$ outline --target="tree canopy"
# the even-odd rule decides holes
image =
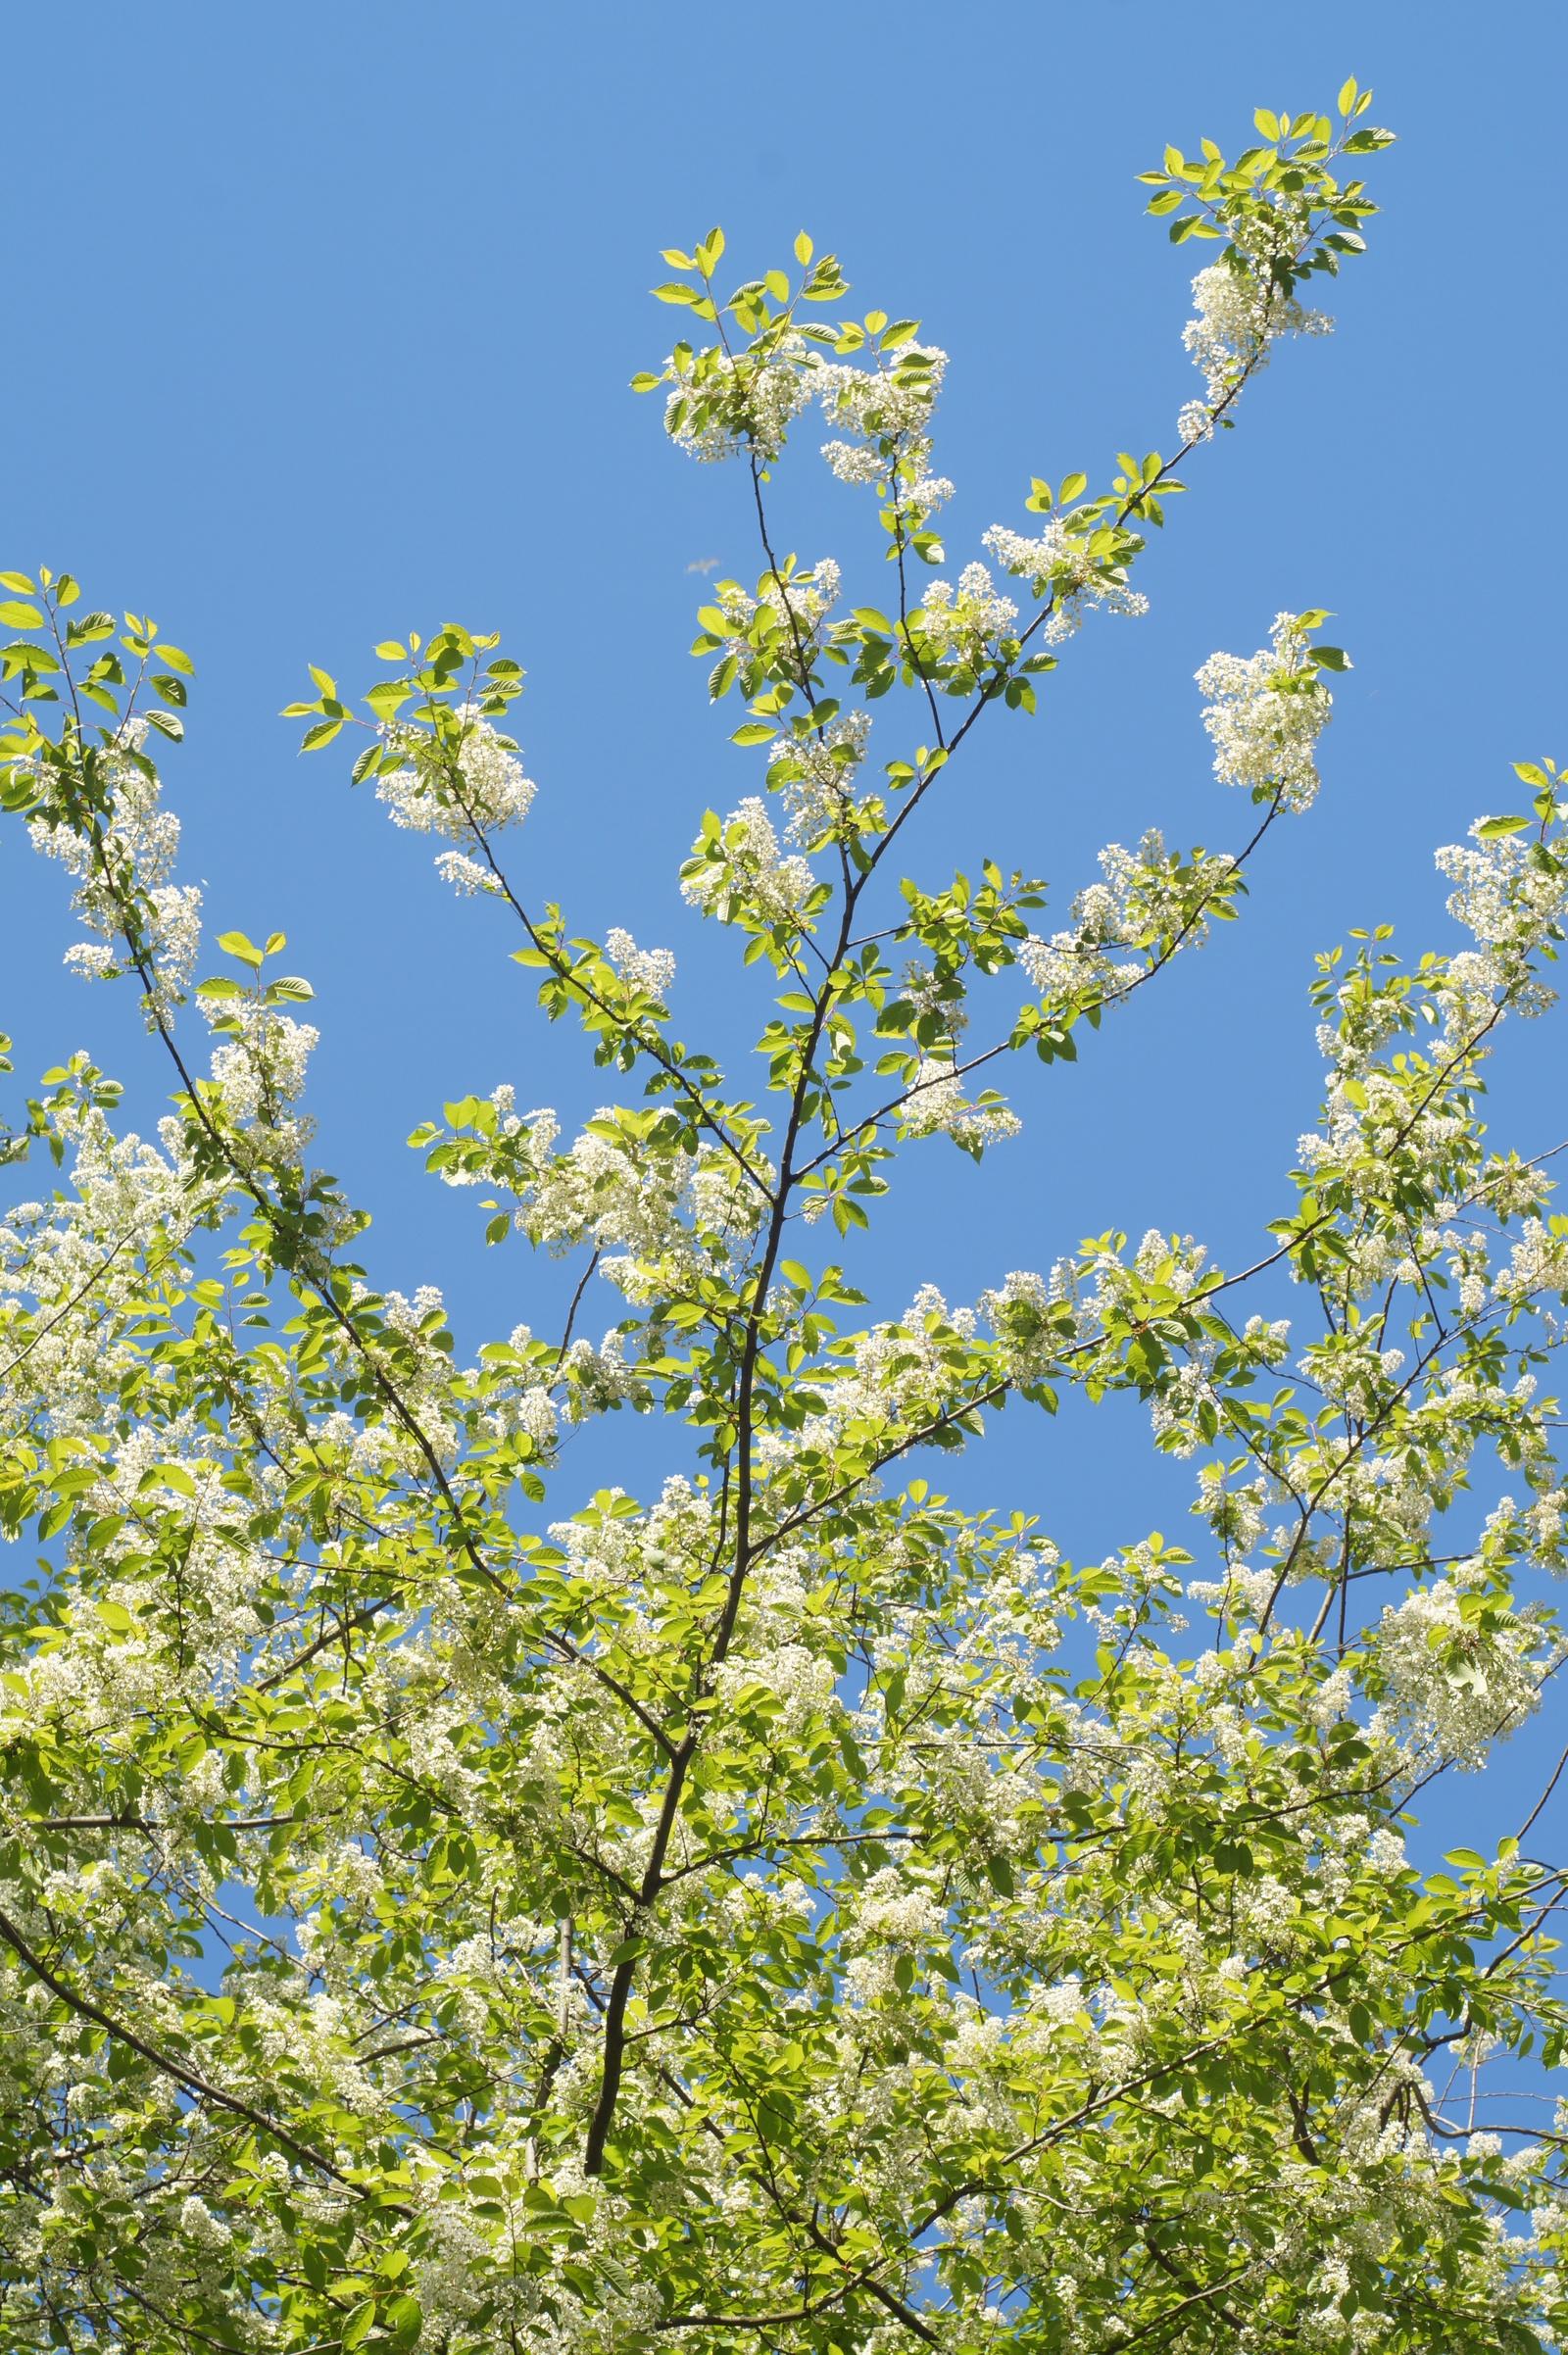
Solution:
[[[955,1305],[912,1271],[906,1312],[868,1318],[853,1256],[903,1151],[944,1136],[979,1161],[1019,1126],[997,1083],[1009,1055],[1072,1060],[1110,1014],[1244,908],[1248,871],[1313,798],[1341,652],[1315,608],[1279,613],[1255,654],[1216,654],[1198,674],[1216,780],[1242,797],[1235,851],[1113,845],[1053,931],[1041,882],[978,858],[948,881],[916,873],[921,812],[968,773],[990,729],[1025,725],[1086,623],[1141,613],[1144,547],[1283,340],[1329,329],[1307,299],[1364,245],[1363,164],[1388,143],[1352,80],[1331,114],[1260,115],[1242,154],[1164,152],[1148,210],[1205,252],[1184,339],[1201,376],[1175,448],[1046,480],[953,576],[932,432],[948,356],[910,319],[850,314],[844,272],[810,245],[723,295],[721,232],[664,256],[683,339],[648,373],[673,452],[729,466],[758,532],[760,575],[705,589],[695,647],[755,789],[702,817],[679,881],[761,997],[756,1099],[686,1034],[669,952],[582,936],[508,863],[535,792],[510,729],[524,673],[494,636],[452,623],[380,646],[364,694],[314,667],[304,748],[357,744],[352,771],[484,920],[505,921],[545,1014],[578,1022],[609,1101],[575,1135],[480,1074],[410,1139],[441,1183],[478,1190],[485,1246],[571,1256],[581,1275],[560,1339],[519,1324],[461,1365],[439,1294],[388,1290],[366,1257],[368,1217],[311,1158],[309,983],[234,930],[213,974],[154,756],[181,739],[194,666],[145,616],[89,610],[69,574],[5,572],[0,802],[74,878],[80,971],[135,990],[178,1094],[154,1142],[116,1128],[119,1089],[82,1054],[47,1072],[4,1141],[57,1181],[0,1222],[0,1519],[38,1558],[0,1616],[0,2263],[7,2345],[135,2351],[844,2350],[1529,2350],[1562,2329],[1560,2134],[1473,2131],[1475,2075],[1490,2052],[1557,2065],[1568,2034],[1548,1929],[1564,1878],[1519,1825],[1425,1877],[1405,1860],[1409,1803],[1436,1775],[1474,1766],[1534,1708],[1565,1650],[1538,1574],[1562,1570],[1562,1493],[1538,1373],[1559,1343],[1568,1242],[1542,1160],[1487,1141],[1478,1071],[1504,1017],[1542,1014],[1565,909],[1563,787],[1551,762],[1518,762],[1519,805],[1438,856],[1467,946],[1401,963],[1381,927],[1320,957],[1312,984],[1325,1091],[1244,1270],[1220,1271],[1191,1236],[1104,1234]],[[1192,1548],[1107,1524],[1103,1560],[1063,1559],[1045,1496],[969,1511],[942,1489],[943,1464],[1002,1411],[1054,1413],[1066,1389],[1147,1402],[1154,1447],[1194,1465]],[[837,562],[800,564],[775,536],[771,479],[816,405],[870,561],[877,603],[846,604]],[[659,1496],[569,1494],[571,1429],[618,1409],[665,1419],[671,1467]]]

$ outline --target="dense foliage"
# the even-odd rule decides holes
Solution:
[[[1504,1015],[1540,1013],[1566,903],[1556,771],[1521,763],[1526,806],[1439,855],[1468,945],[1406,968],[1377,933],[1319,960],[1325,1097],[1250,1270],[1224,1275],[1190,1238],[1114,1234],[956,1307],[926,1285],[898,1321],[865,1321],[849,1267],[898,1149],[942,1134],[978,1158],[1018,1126],[992,1081],[1010,1053],[1061,1059],[1244,900],[1247,867],[1312,796],[1335,670],[1318,612],[1281,613],[1266,649],[1199,673],[1216,773],[1249,810],[1237,852],[1110,846],[1059,930],[1034,930],[1044,888],[1019,872],[914,878],[916,820],[994,727],[1022,725],[1093,613],[1135,614],[1145,536],[1282,337],[1327,329],[1302,297],[1363,245],[1361,161],[1386,143],[1351,82],[1329,118],[1258,116],[1259,144],[1146,173],[1174,241],[1210,240],[1185,338],[1203,378],[1171,457],[1123,455],[1105,487],[1044,480],[951,578],[930,437],[946,358],[909,320],[848,316],[839,267],[810,249],[720,299],[715,230],[658,291],[694,328],[647,377],[676,450],[732,466],[760,534],[760,579],[714,585],[696,641],[758,788],[701,822],[680,885],[766,990],[760,1109],[675,1030],[674,958],[620,932],[589,941],[511,879],[505,838],[534,797],[507,726],[521,668],[462,626],[384,646],[362,709],[318,669],[305,745],[365,731],[353,774],[514,941],[549,1016],[579,1018],[611,1101],[571,1140],[504,1085],[459,1098],[413,1140],[445,1184],[482,1189],[486,1240],[576,1255],[582,1278],[560,1342],[519,1326],[460,1367],[438,1294],[381,1290],[355,1256],[367,1220],[309,1158],[307,984],[231,931],[223,973],[197,982],[201,919],[151,753],[179,734],[193,666],[143,618],[86,612],[69,576],[5,574],[3,803],[74,879],[84,973],[133,986],[180,1092],[155,1142],[116,1131],[117,1089],[81,1055],[48,1074],[6,1145],[61,1178],[0,1224],[0,1514],[39,1570],[9,1587],[0,1636],[0,2257],[7,2346],[170,2350],[823,2348],[1527,2349],[1562,2322],[1557,2137],[1467,2134],[1437,2084],[1503,2047],[1556,2065],[1566,2035],[1545,1928],[1563,1879],[1519,1834],[1426,1880],[1405,1863],[1401,1811],[1435,1773],[1473,1765],[1534,1706],[1564,1646],[1531,1581],[1562,1566],[1561,1495],[1535,1371],[1558,1342],[1568,1245],[1543,1167],[1485,1141],[1476,1073]],[[960,1511],[932,1477],[998,1409],[1053,1412],[1065,1386],[1146,1399],[1157,1447],[1194,1462],[1200,1548],[1108,1528],[1106,1560],[1064,1561],[1035,1511]],[[880,604],[842,607],[838,566],[777,552],[768,480],[813,401],[886,566]],[[656,1498],[608,1490],[538,1527],[564,1431],[614,1407],[667,1418],[672,1471]],[[1465,1521],[1476,1454],[1500,1456],[1509,1488]],[[1288,1272],[1306,1334],[1253,1308]],[[597,1343],[579,1332],[608,1280],[615,1316]],[[869,762],[872,711],[898,757]]]

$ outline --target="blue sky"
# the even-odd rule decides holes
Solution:
[[[454,901],[330,753],[302,763],[278,712],[315,662],[363,686],[376,639],[450,618],[500,631],[530,676],[515,723],[539,796],[512,862],[533,899],[559,898],[574,930],[620,924],[678,955],[677,1026],[741,1063],[756,1028],[728,948],[680,905],[675,870],[702,814],[760,788],[686,658],[703,559],[745,578],[759,567],[738,475],[682,462],[625,382],[667,349],[672,315],[647,300],[659,254],[722,221],[738,275],[783,261],[800,226],[842,258],[856,310],[914,317],[952,355],[937,462],[958,486],[946,536],[956,564],[993,520],[1018,525],[1031,473],[1106,475],[1117,448],[1167,447],[1196,380],[1179,344],[1197,248],[1173,252],[1132,178],[1166,143],[1245,145],[1254,106],[1323,107],[1353,72],[1401,142],[1376,165],[1369,254],[1323,294],[1336,335],[1282,351],[1219,446],[1199,454],[1141,574],[1148,619],[1092,623],[1043,689],[1038,717],[996,720],[911,859],[927,883],[986,855],[1049,877],[1060,911],[1108,839],[1234,844],[1247,813],[1212,781],[1192,673],[1216,647],[1250,654],[1280,607],[1326,606],[1356,668],[1339,684],[1318,807],[1272,839],[1242,920],[1104,1028],[1076,1070],[1018,1065],[1005,1082],[1026,1131],[978,1171],[941,1140],[909,1154],[879,1233],[853,1265],[887,1311],[932,1279],[956,1301],[1106,1227],[1193,1230],[1229,1265],[1252,1256],[1317,1102],[1310,956],[1353,923],[1394,920],[1400,949],[1455,945],[1430,854],[1516,797],[1508,761],[1568,751],[1561,728],[1562,315],[1555,162],[1565,21],[1557,6],[1324,5],[1307,22],[1258,5],[834,6],[722,20],[632,7],[275,5],[264,10],[86,8],[71,21],[15,13],[6,27],[13,270],[0,564],[72,569],[90,603],[148,611],[197,663],[186,747],[164,765],[211,929],[285,930],[323,1033],[311,1091],[322,1158],[375,1215],[365,1255],[378,1284],[444,1286],[464,1351],[521,1318],[553,1330],[575,1271],[480,1251],[473,1201],[425,1181],[401,1140],[445,1098],[506,1079],[570,1123],[602,1099],[576,1036],[544,1029],[494,910]],[[1152,1456],[1141,1415],[1114,1407],[1044,1428],[1013,1413],[956,1475],[964,1496],[1033,1509],[1075,1555],[1186,1524],[1187,1477]],[[11,832],[0,851],[0,1025],[15,1035],[20,1078],[88,1043],[149,1127],[169,1091],[126,998],[66,975],[65,880]],[[782,544],[842,562],[852,604],[881,597],[880,535],[801,435],[777,479]],[[1533,1153],[1568,1135],[1562,1015],[1505,1038],[1494,1064],[1495,1140]],[[620,1419],[573,1444],[550,1501],[562,1513],[607,1477],[643,1492],[680,1459],[678,1434]],[[1555,1718],[1521,1737],[1503,1771],[1524,1790]],[[876,758],[914,740],[893,703],[878,707]]]

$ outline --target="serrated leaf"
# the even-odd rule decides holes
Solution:
[[[173,669],[187,676],[194,677],[194,663],[184,651],[161,641],[159,651],[162,659]],[[77,626],[85,627],[86,621],[100,618],[109,623],[109,616],[85,616],[83,623]],[[109,625],[112,630],[112,621]]]
[[[181,742],[183,737],[183,723],[173,712],[150,710],[144,715],[149,725],[172,742]]]
[[[651,290],[655,297],[664,303],[693,306],[703,300],[699,291],[679,281],[669,281]]]
[[[777,732],[775,727],[763,722],[752,721],[746,723],[732,734],[730,741],[738,746],[748,748],[770,742]]]
[[[409,659],[405,649],[399,642],[388,640],[377,644],[373,651],[379,660],[403,662]]]
[[[1488,818],[1480,823],[1476,830],[1478,838],[1485,840],[1498,839],[1528,828],[1532,821],[1526,816],[1500,815]]]
[[[67,645],[73,646],[96,642],[114,636],[115,625],[112,614],[101,612],[90,613],[68,624]]]
[[[188,703],[187,692],[182,681],[172,674],[156,674],[151,676],[148,681],[163,702],[182,709]]]
[[[226,953],[234,956],[256,970],[260,970],[264,957],[264,952],[256,947],[242,931],[233,930],[217,936],[217,945]]]
[[[334,680],[322,669],[313,664],[307,664],[311,677],[323,697],[336,700],[337,692]]]
[[[40,626],[43,619],[41,612],[33,606],[11,600],[0,604],[0,622],[11,627],[30,628]]]
[[[329,719],[318,723],[306,732],[300,747],[301,752],[319,749],[332,740],[341,729],[343,722],[339,719]]]
[[[36,596],[38,592],[28,576],[19,571],[0,571],[0,585],[28,597]]]
[[[1057,504],[1064,505],[1068,502],[1079,497],[1087,486],[1087,475],[1079,471],[1069,473],[1063,478],[1057,494]]]
[[[270,984],[265,995],[265,1003],[283,1002],[307,1002],[314,999],[314,989],[302,976],[282,976]]]

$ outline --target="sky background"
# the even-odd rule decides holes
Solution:
[[[1217,648],[1250,655],[1281,608],[1327,607],[1356,667],[1337,685],[1317,808],[1271,836],[1241,921],[1085,1041],[1077,1068],[1017,1063],[1004,1080],[1025,1132],[977,1169],[942,1139],[907,1153],[876,1235],[850,1262],[885,1313],[931,1280],[956,1303],[1107,1228],[1192,1231],[1228,1266],[1255,1257],[1319,1096],[1307,989],[1313,951],[1382,919],[1405,953],[1459,945],[1431,858],[1480,814],[1519,804],[1509,761],[1567,752],[1561,719],[1562,314],[1556,157],[1565,21],[1559,5],[1195,6],[798,5],[786,19],[468,4],[114,10],[98,1],[71,13],[9,11],[4,29],[14,234],[0,566],[70,568],[90,604],[148,611],[196,662],[186,746],[162,763],[210,928],[287,933],[286,965],[316,986],[318,1153],[375,1220],[362,1251],[377,1286],[443,1286],[463,1357],[520,1319],[554,1333],[577,1270],[481,1250],[476,1200],[426,1180],[402,1139],[446,1099],[507,1080],[573,1124],[609,1095],[574,1031],[545,1028],[497,909],[454,899],[348,772],[343,745],[303,762],[279,711],[318,662],[358,694],[378,639],[453,619],[501,634],[530,675],[514,723],[540,794],[509,865],[531,900],[559,899],[572,930],[627,929],[677,954],[676,1029],[743,1067],[766,991],[678,899],[677,868],[703,813],[760,789],[760,757],[734,751],[687,655],[706,559],[749,582],[760,564],[740,473],[682,460],[626,379],[661,363],[680,316],[649,301],[660,254],[722,222],[737,278],[786,261],[798,228],[842,259],[852,312],[913,316],[952,356],[935,462],[958,486],[944,524],[955,573],[993,520],[1020,527],[1031,474],[1109,476],[1115,450],[1173,446],[1177,409],[1200,388],[1179,340],[1202,248],[1172,249],[1133,178],[1165,145],[1250,144],[1253,107],[1325,110],[1352,72],[1401,142],[1370,167],[1370,252],[1318,293],[1335,336],[1282,347],[1220,442],[1198,453],[1139,573],[1148,618],[1091,622],[1042,688],[1036,718],[991,713],[909,859],[928,885],[988,856],[1052,879],[1054,927],[1108,840],[1234,846],[1250,812],[1213,781],[1193,672]],[[1014,1411],[952,1474],[963,1498],[1028,1509],[1079,1559],[1187,1522],[1190,1475],[1152,1455],[1142,1411],[1120,1403],[1044,1423]],[[133,1123],[150,1129],[170,1091],[128,996],[65,974],[67,880],[12,828],[0,845],[0,1012],[23,1081],[81,1044],[124,1083]],[[870,502],[827,476],[812,416],[775,476],[781,545],[842,562],[850,605],[887,594]],[[1534,1154],[1568,1136],[1563,1015],[1507,1031],[1493,1064],[1494,1142]],[[684,1460],[679,1431],[618,1418],[571,1443],[550,1492],[554,1517],[608,1479],[646,1495]],[[1486,1779],[1444,1802],[1446,1836],[1516,1829],[1564,1741],[1555,1699]],[[877,707],[872,759],[897,758],[921,734],[897,695]],[[600,1285],[585,1329],[612,1324],[617,1300]],[[1507,1484],[1478,1465],[1479,1511]]]

